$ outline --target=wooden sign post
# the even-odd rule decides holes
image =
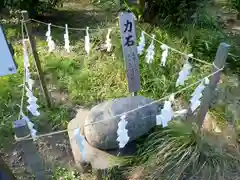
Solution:
[[[134,14],[130,12],[121,12],[120,15],[120,27],[122,43],[123,55],[124,55],[126,72],[127,76],[128,84],[129,91],[133,93],[134,96],[137,96],[137,92],[140,88],[140,80],[139,65],[139,61],[137,52],[136,39],[136,29],[134,17]]]
[[[15,61],[13,57],[14,56],[8,43],[6,39],[6,37],[3,30],[2,26],[0,24],[0,76],[4,76],[17,73],[17,67]]]

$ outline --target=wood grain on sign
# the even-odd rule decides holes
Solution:
[[[140,80],[139,65],[139,61],[137,53],[136,38],[136,28],[133,13],[129,12],[121,12],[120,15],[120,27],[122,42],[123,53],[125,61],[125,65],[128,83],[128,87],[130,92],[137,92],[140,88]]]
[[[0,26],[0,76],[4,76],[12,74],[15,74],[17,71],[17,67],[12,54],[10,48],[8,44],[3,30],[1,24]]]

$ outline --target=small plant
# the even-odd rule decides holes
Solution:
[[[200,5],[204,4],[203,1],[197,0],[187,1],[189,0],[161,0],[163,1],[155,0],[141,0],[134,4],[129,2],[132,2],[128,0],[124,1],[129,5],[131,10],[139,17],[142,17],[145,21],[152,22],[159,21],[159,18],[174,22],[175,23],[180,23],[189,18],[195,13],[197,9]]]
[[[68,171],[67,169],[63,168],[58,168],[54,171],[52,179],[55,180],[77,180],[81,179],[80,174],[74,171]]]

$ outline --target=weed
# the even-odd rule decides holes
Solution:
[[[172,121],[168,128],[159,130],[151,134],[146,140],[143,146],[140,147],[139,154],[134,162],[138,162],[136,167],[143,167],[144,171],[140,179],[159,179],[160,177],[163,179],[190,179],[194,177],[202,179],[215,179],[224,178],[228,175],[232,168],[237,166],[235,165],[239,163],[239,154],[237,142],[233,145],[231,141],[223,142],[222,136],[202,131],[201,133],[195,125],[182,122],[177,120],[178,121]]]

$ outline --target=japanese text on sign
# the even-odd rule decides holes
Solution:
[[[122,41],[122,45],[125,62],[126,72],[127,72],[128,86],[130,92],[137,92],[140,88],[140,81],[139,66],[139,62],[137,53],[136,40],[136,29],[135,24],[134,17],[133,13],[129,12],[124,12],[120,13],[120,28]]]

